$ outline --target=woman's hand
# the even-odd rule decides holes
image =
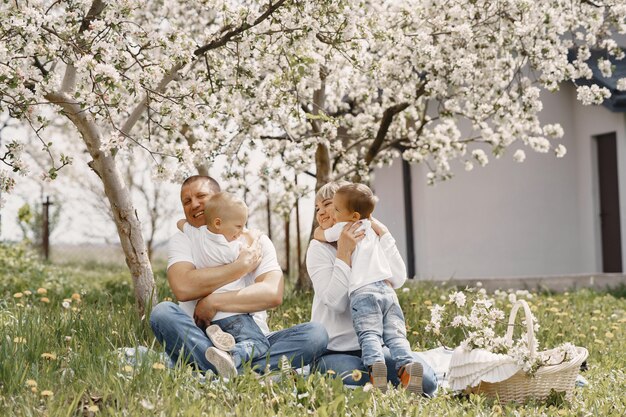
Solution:
[[[337,258],[343,260],[347,265],[351,266],[351,256],[358,242],[364,238],[365,233],[361,230],[357,232],[357,229],[361,226],[360,222],[348,223],[344,228],[337,243]]]
[[[385,233],[389,233],[387,227],[378,220],[373,217],[370,218],[372,229],[379,237],[382,237]]]

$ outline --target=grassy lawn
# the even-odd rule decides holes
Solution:
[[[266,378],[257,379],[249,372],[227,383],[205,382],[189,369],[166,370],[157,359],[132,367],[121,362],[116,353],[117,348],[144,345],[160,351],[145,319],[141,320],[135,312],[129,275],[124,267],[108,265],[77,265],[47,266],[19,248],[0,245],[0,327],[3,337],[0,347],[0,416],[113,416],[178,415],[203,416],[248,415],[252,416],[355,415],[525,416],[529,415],[626,416],[626,291],[601,293],[584,290],[563,294],[534,294],[529,301],[541,326],[538,335],[542,350],[568,341],[589,348],[588,369],[584,374],[591,386],[577,389],[572,401],[532,402],[523,405],[503,404],[477,396],[461,396],[443,392],[434,399],[415,398],[397,389],[384,394],[343,388],[340,379],[315,374],[307,378],[289,376],[274,382]],[[425,323],[430,317],[428,306],[441,301],[449,291],[421,283],[399,293],[409,329],[409,339],[415,351],[434,348],[438,342],[423,333]],[[309,320],[311,294],[288,295],[282,306],[270,313],[270,328],[278,329]],[[171,297],[162,269],[156,272],[161,299]],[[499,302],[509,312],[508,300],[503,296]]]

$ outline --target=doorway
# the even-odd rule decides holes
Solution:
[[[616,132],[595,136],[597,148],[600,209],[600,222],[602,253],[602,271],[608,273],[623,272],[622,265],[621,230],[619,198],[617,143]]]

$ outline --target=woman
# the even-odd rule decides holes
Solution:
[[[306,259],[307,269],[313,283],[314,293],[311,321],[324,324],[329,336],[328,351],[316,361],[317,370],[323,373],[332,371],[343,378],[345,385],[363,385],[368,382],[367,378],[354,379],[352,371],[359,370],[367,375],[367,371],[361,360],[361,352],[357,337],[353,327],[348,296],[348,283],[351,271],[351,255],[363,234],[357,231],[359,224],[353,223],[345,227],[340,238],[335,245],[314,240],[310,242]],[[320,188],[316,195],[316,219],[323,230],[335,225],[333,197],[337,189],[346,183],[331,182]],[[372,227],[379,236],[388,260],[393,269],[401,268],[406,271],[404,262],[395,245],[395,241],[384,225],[372,218]],[[416,361],[423,365],[423,393],[432,396],[437,388],[436,378],[432,369],[418,356],[414,355]],[[395,386],[399,383],[389,352],[385,349],[389,381]]]

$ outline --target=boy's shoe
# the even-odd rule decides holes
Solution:
[[[380,390],[383,393],[387,391],[387,369],[386,365],[384,361],[378,361],[371,366],[369,371],[370,381],[373,387]]]
[[[210,362],[216,369],[219,376],[226,378],[234,378],[237,374],[237,370],[233,359],[230,354],[214,347],[210,347],[205,351],[205,356],[208,362]]]
[[[235,341],[234,337],[230,334],[222,330],[219,326],[214,324],[207,327],[205,332],[215,347],[221,350],[225,351],[229,351],[233,350],[235,345]]]
[[[421,364],[417,362],[412,362],[400,368],[398,375],[401,383],[403,387],[413,394],[422,395],[423,393],[422,381],[423,377],[423,368]]]

